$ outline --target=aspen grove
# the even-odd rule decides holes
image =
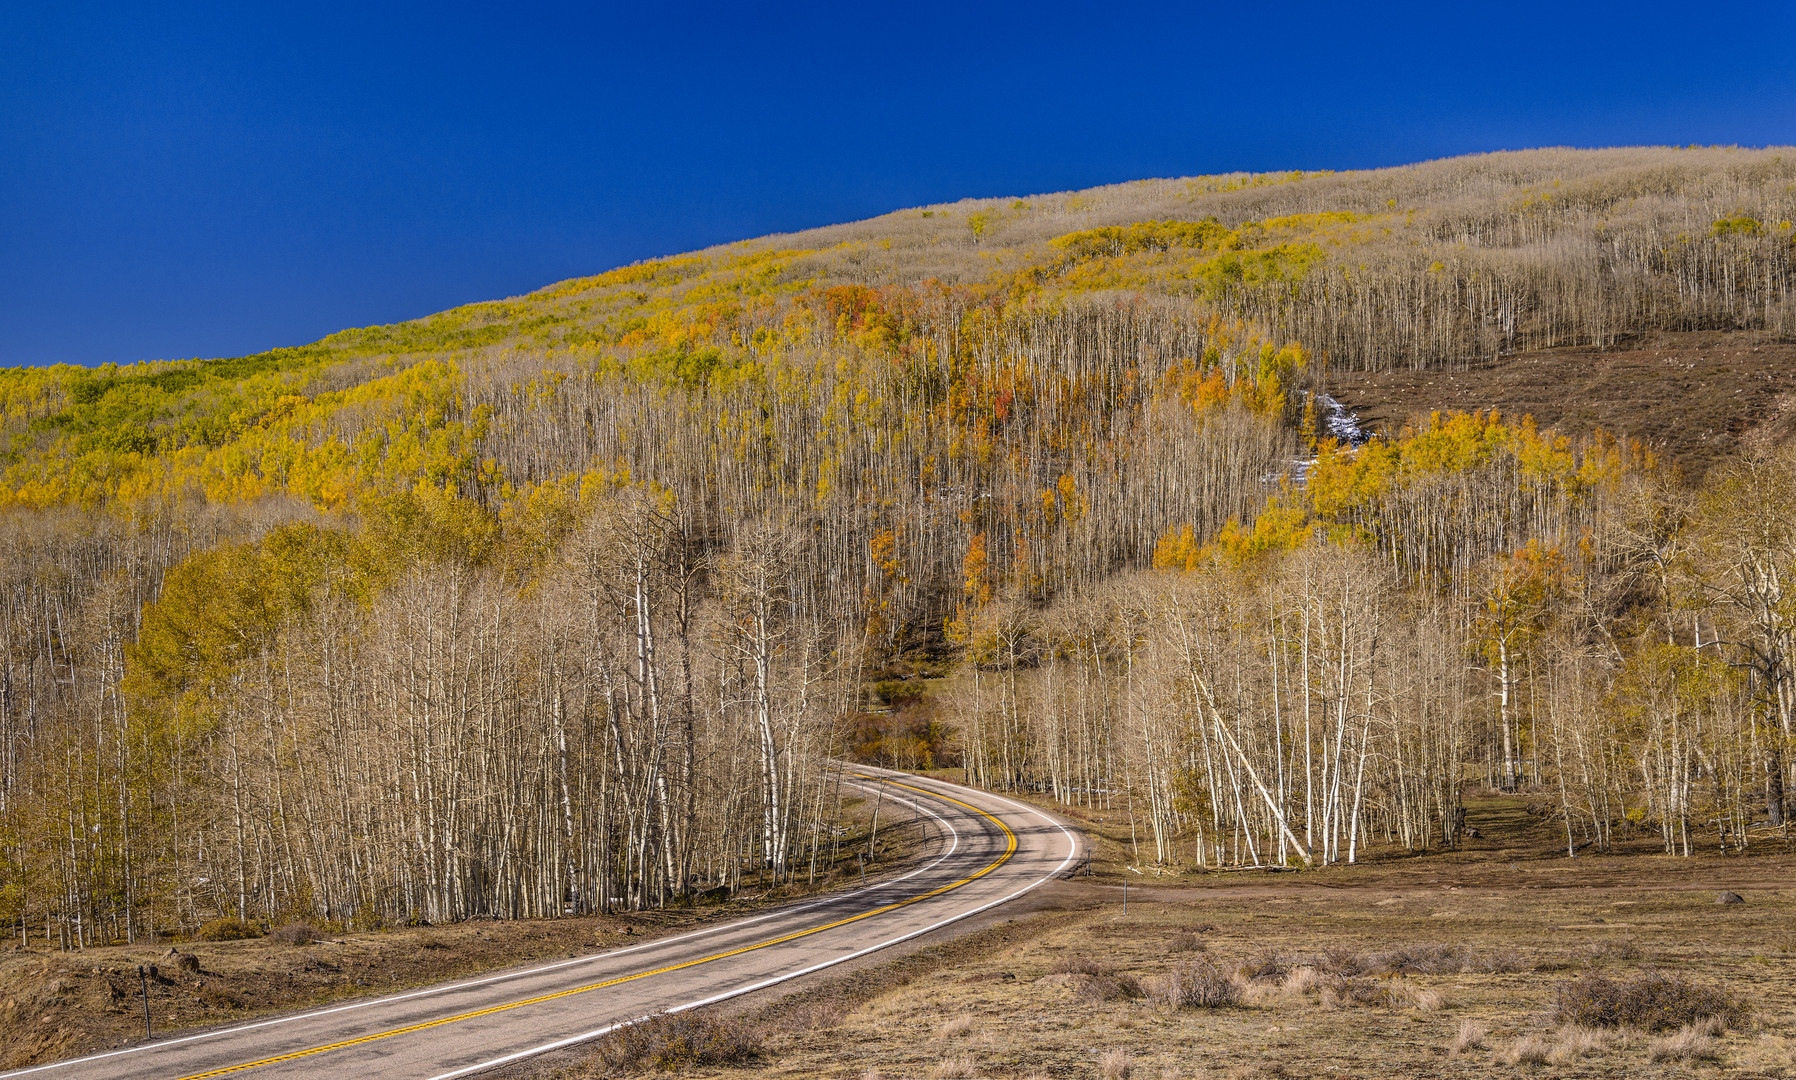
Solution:
[[[827,883],[842,867],[846,759],[944,770],[974,785],[1129,811],[1141,869],[1315,866],[1456,845],[1469,787],[1529,792],[1563,832],[1568,857],[1647,835],[1667,853],[1738,849],[1787,832],[1792,770],[1796,456],[1766,432],[1692,486],[1643,446],[1596,432],[1568,436],[1492,411],[1433,413],[1364,443],[1331,437],[1322,396],[1333,372],[1455,369],[1518,349],[1607,344],[1647,330],[1796,334],[1792,246],[1796,160],[1776,151],[1649,149],[1488,155],[1370,173],[1217,176],[904,211],[876,220],[716,248],[256,357],[4,372],[0,488],[0,919],[21,939],[79,945],[194,933],[215,919],[373,926],[485,916],[536,918],[682,902],[749,883]],[[936,727],[913,737],[875,691],[929,672]]]

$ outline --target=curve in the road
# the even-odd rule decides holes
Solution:
[[[1009,862],[1018,851],[1018,834],[992,812],[950,795],[878,775],[860,775],[855,781],[875,782],[954,805],[998,827],[1004,847],[991,862],[952,881],[850,915],[702,955],[578,985],[372,1031],[223,1064],[214,1056],[209,1067],[178,1075],[178,1080],[204,1080],[269,1068],[286,1075],[278,1066],[445,1026],[545,1004],[660,975],[666,975],[792,943],[930,901],[978,882]],[[154,1051],[168,1051],[179,1044],[253,1036],[260,1030],[354,1011],[550,974],[556,970],[733,931],[882,891],[935,869],[958,853],[963,838],[953,824],[922,802],[889,795],[885,796],[932,818],[950,839],[948,848],[928,863],[900,877],[840,895],[594,957],[584,957],[542,967],[289,1016],[24,1070],[6,1076],[70,1069],[69,1076],[118,1074],[92,1071],[115,1063],[108,1060]],[[821,959],[816,962],[690,1000],[661,1005],[657,1012],[680,1012],[751,993],[905,942],[1008,902],[1066,871],[1077,855],[1077,839],[1063,825],[1032,807],[982,792],[977,796],[1043,819],[1067,839],[1067,853],[1057,866],[1005,895],[878,942]],[[439,1072],[430,1080],[449,1080],[596,1038],[642,1017],[637,1016]]]

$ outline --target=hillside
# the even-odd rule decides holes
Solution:
[[[5,389],[11,499],[31,505],[200,487],[213,499],[281,491],[340,506],[349,487],[399,484],[424,473],[490,486],[529,478],[532,463],[508,461],[497,436],[452,409],[435,413],[421,403],[457,390],[515,398],[518,377],[584,371],[682,390],[753,382],[769,356],[824,348],[913,360],[920,350],[1043,348],[1042,333],[1076,341],[1069,317],[1125,306],[1138,329],[1123,334],[1198,334],[1214,316],[1268,341],[1303,345],[1309,368],[1342,374],[1445,370],[1545,350],[1612,347],[1642,332],[1696,330],[1790,332],[1792,164],[1779,151],[1646,149],[1507,153],[1363,173],[1243,175],[1130,183],[1083,192],[925,207],[846,225],[748,241],[552,285],[525,296],[459,308],[409,323],[340,332],[312,345],[239,359],[136,365],[90,373],[68,368],[9,372]],[[424,419],[437,446],[410,451],[413,460],[317,461],[323,442],[350,443],[399,415]],[[572,456],[634,452],[592,431]],[[960,325],[969,310],[994,320],[990,327]],[[477,461],[490,455],[502,472],[481,474]]]
[[[6,727],[0,921],[63,946],[298,917],[364,927],[480,916],[537,917],[666,904],[709,890],[828,873],[840,800],[826,762],[849,749],[898,765],[953,765],[978,784],[1126,804],[1154,861],[1198,866],[1353,862],[1368,845],[1423,850],[1458,843],[1463,789],[1544,785],[1557,790],[1568,850],[1642,832],[1688,854],[1694,836],[1740,851],[1782,826],[1796,681],[1770,569],[1796,561],[1789,454],[1751,430],[1782,434],[1790,377],[1796,164],[1787,151],[1696,148],[1502,153],[1363,173],[1228,175],[908,209],[863,222],[730,244],[253,357],[5,372],[0,720]],[[1386,434],[1355,451],[1319,431],[1314,392],[1336,393]]]
[[[1393,435],[1413,420],[1438,410],[1493,411],[1515,418],[1525,416],[1565,434],[1588,436],[1600,431],[1638,441],[1694,484],[1738,449],[1741,439],[1757,431],[1780,443],[1788,439],[1796,394],[1796,345],[1776,335],[1752,331],[1655,331],[1623,337],[1607,346],[1584,345],[1513,353],[1456,367],[1421,371],[1353,372],[1330,375],[1325,385],[1371,429]]]

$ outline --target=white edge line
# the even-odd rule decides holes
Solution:
[[[661,1010],[665,1013],[683,1012],[744,995],[825,969],[910,940],[1006,903],[1053,879],[1074,862],[1078,849],[1077,840],[1065,826],[1040,810],[1004,797],[982,792],[995,799],[1038,816],[1060,830],[1069,839],[1069,854],[1054,870],[1006,896],[925,927],[875,945],[789,973],[720,994]],[[506,1064],[594,1039],[627,1025],[648,1018],[644,1016],[630,1020],[615,1022],[600,1028],[434,1076],[428,1080],[452,1080]]]
[[[731,930],[839,902],[866,893],[880,890],[931,870],[952,855],[959,847],[959,833],[934,811],[901,797],[887,794],[886,798],[921,809],[946,827],[953,838],[950,847],[935,860],[906,874],[811,902],[777,909],[768,913],[617,950],[570,959],[530,969],[392,995],[381,996],[339,1006],[279,1017],[244,1025],[151,1042],[111,1051],[0,1074],[0,1080],[128,1055],[371,1007],[385,1005],[532,976],[583,964],[593,963],[690,939]],[[848,784],[867,790],[864,784]]]

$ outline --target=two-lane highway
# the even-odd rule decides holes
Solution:
[[[928,816],[943,836],[939,849],[908,874],[866,887],[634,947],[398,994],[314,1010],[4,1074],[56,1080],[182,1080],[243,1075],[272,1080],[322,1076],[448,1080],[601,1036],[620,1023],[655,1012],[686,1010],[759,990],[904,942],[1006,902],[1073,868],[1080,844],[1072,832],[1036,809],[998,796],[897,773],[864,768],[853,782],[870,789],[883,786],[885,801]]]

